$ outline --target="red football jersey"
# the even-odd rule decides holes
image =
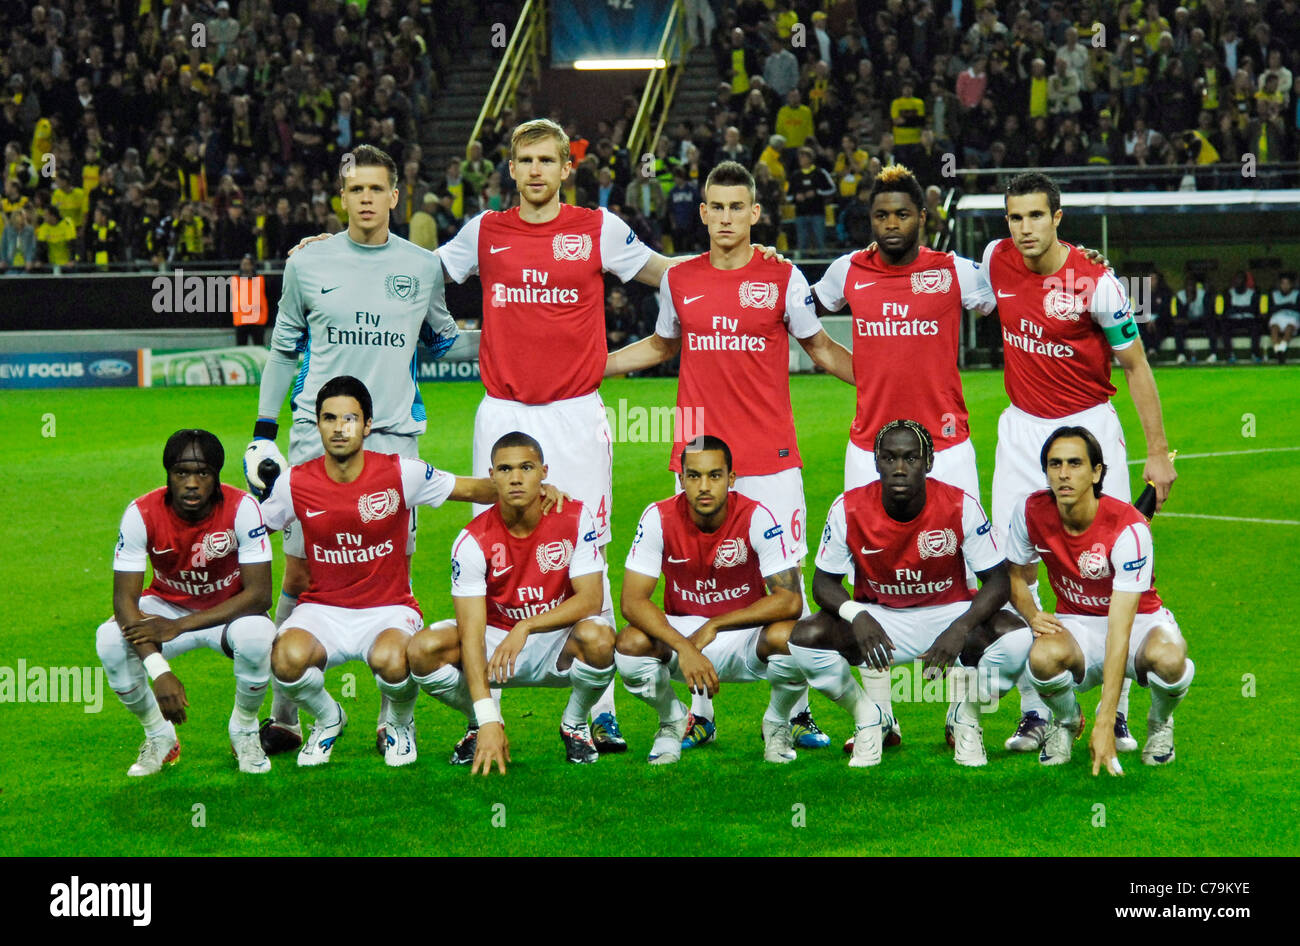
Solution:
[[[967,586],[965,565],[978,573],[994,567],[1003,559],[993,539],[991,526],[978,501],[958,488],[929,477],[926,481],[926,503],[920,515],[908,522],[900,522],[887,515],[882,502],[882,483],[878,481],[847,491],[832,504],[816,563],[818,569],[840,575],[854,572],[854,600],[902,609],[970,601],[976,593]]]
[[[1148,521],[1130,504],[1103,494],[1094,523],[1081,535],[1070,535],[1064,530],[1052,491],[1045,489],[1032,493],[1018,510],[1010,531],[1008,557],[1027,565],[1042,560],[1047,566],[1049,580],[1058,599],[1057,613],[1102,616],[1108,615],[1112,590],[1140,592],[1139,613],[1150,614],[1164,607],[1154,585],[1152,544]]]
[[[298,600],[354,609],[400,605],[420,611],[410,585],[407,543],[411,508],[416,505],[440,506],[454,489],[455,477],[418,460],[366,451],[362,474],[352,483],[336,483],[326,473],[324,456],[292,468],[276,482],[272,495],[262,506],[269,527],[280,528],[292,517],[302,530],[312,583]]]
[[[1112,273],[1091,261],[1070,244],[1066,262],[1057,273],[1044,277],[1030,271],[1010,237],[989,244],[984,257],[987,276],[996,294],[1005,352],[1004,384],[1012,405],[1030,414],[1046,418],[1064,417],[1108,401],[1117,392],[1110,380],[1112,348],[1102,328],[1126,322],[1131,318],[1131,306],[1126,292]]]
[[[243,589],[240,565],[271,561],[271,548],[258,504],[245,491],[221,483],[223,498],[203,521],[193,523],[180,517],[166,501],[166,487],[158,488],[134,501],[124,515],[114,558],[114,571],[143,571],[146,553],[153,570],[153,579],[142,595],[155,596],[193,611],[207,610],[239,593]]]
[[[728,512],[721,526],[713,532],[702,532],[692,520],[684,493],[650,505],[644,513],[626,563],[626,568],[652,577],[665,576],[664,610],[665,614],[712,617],[735,611],[761,600],[766,594],[766,578],[797,565],[790,557],[781,527],[765,505],[734,491],[728,493]]]
[[[484,212],[470,221],[438,253],[450,276],[459,283],[477,271],[483,287],[483,321],[479,359],[482,380],[489,396],[537,405],[586,395],[599,388],[607,357],[602,270],[610,270],[627,282],[648,262],[650,251],[620,219],[606,210],[590,210],[562,204],[556,219],[542,225],[523,222],[518,209]]]
[[[679,472],[682,446],[702,433],[722,438],[732,450],[733,468],[738,476],[766,475],[801,466],[789,390],[789,333],[803,339],[821,332],[806,279],[792,264],[766,259],[756,252],[748,264],[735,270],[715,269],[706,253],[668,269],[661,286],[657,335],[682,340],[671,471]]]
[[[850,434],[851,441],[862,450],[873,451],[875,435],[886,423],[899,418],[915,419],[931,433],[937,451],[969,440],[968,416],[958,366],[960,335],[964,308],[992,311],[993,295],[970,260],[920,246],[917,259],[909,266],[889,266],[878,251],[863,250],[837,258],[815,288],[824,305],[834,311],[848,303],[853,317],[852,346],[857,407]]]
[[[452,593],[454,597],[486,597],[486,624],[509,631],[520,621],[551,610],[574,594],[572,578],[601,572],[603,567],[596,545],[596,533],[589,513],[580,502],[569,502],[562,511],[543,515],[533,533],[525,537],[511,535],[496,504],[472,520],[454,541],[452,553]]]

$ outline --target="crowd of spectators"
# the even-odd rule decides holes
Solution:
[[[302,235],[341,229],[336,179],[339,155],[363,141],[385,148],[404,170],[396,229],[432,240],[427,218],[445,218],[438,230],[477,206],[477,185],[442,180],[446,169],[430,167],[420,135],[455,51],[469,47],[471,25],[486,16],[513,22],[519,3],[437,0],[436,12],[428,0],[42,0],[9,0],[0,6],[0,143],[4,148],[0,270],[175,266],[207,260],[279,260]]]

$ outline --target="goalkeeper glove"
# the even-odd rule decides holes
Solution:
[[[265,501],[270,495],[275,481],[283,470],[287,468],[287,462],[276,446],[274,439],[278,430],[278,425],[272,421],[259,420],[255,425],[254,438],[245,451],[243,459],[244,473],[251,492],[260,501]]]

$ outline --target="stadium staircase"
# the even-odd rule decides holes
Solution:
[[[427,169],[438,181],[451,158],[463,158],[482,105],[487,96],[499,64],[500,50],[491,46],[491,25],[481,25],[473,28],[471,49],[453,56],[451,65],[441,77],[442,87],[434,96],[430,116],[420,128],[421,144],[425,152]]]

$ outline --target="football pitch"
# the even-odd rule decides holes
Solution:
[[[99,707],[32,689],[32,669],[97,668],[94,629],[111,614],[111,558],[119,519],[128,501],[162,484],[161,445],[179,427],[211,428],[227,447],[224,481],[243,486],[239,457],[249,437],[255,389],[148,389],[5,392],[0,409],[12,442],[0,578],[5,607],[0,642],[0,680],[28,669],[24,693],[0,689],[0,855],[73,855],[1277,855],[1298,853],[1293,730],[1300,673],[1287,648],[1297,632],[1291,598],[1300,533],[1291,487],[1300,480],[1300,368],[1207,368],[1157,369],[1170,443],[1181,451],[1172,501],[1154,522],[1157,588],[1184,630],[1198,675],[1177,716],[1177,761],[1164,768],[1145,768],[1136,753],[1124,756],[1126,778],[1091,777],[1084,735],[1069,766],[1050,769],[1000,748],[1019,716],[1014,692],[983,722],[990,765],[960,770],[942,739],[945,702],[907,677],[894,702],[905,740],[874,769],[851,770],[839,748],[850,726],[846,715],[814,693],[812,708],[833,744],[781,767],[763,763],[758,729],[767,686],[723,685],[717,700],[718,740],[663,768],[645,764],[655,722],[650,709],[618,687],[619,719],[631,749],[587,768],[565,765],[557,724],[568,691],[506,690],[503,706],[514,760],[507,776],[477,777],[445,763],[464,721],[422,693],[416,711],[420,757],[414,766],[390,771],[372,747],[378,692],[362,664],[344,665],[326,676],[351,718],[328,767],[298,770],[291,755],[276,757],[268,776],[239,775],[225,733],[234,688],[228,660],[203,649],[175,660],[191,704],[179,764],[145,780],[125,777],[141,738],[140,728],[99,678]],[[814,551],[828,505],[842,487],[843,453],[854,405],[852,390],[833,378],[797,376],[792,385]],[[665,442],[617,442],[611,578],[616,599],[632,530],[645,504],[671,494]],[[472,422],[481,384],[424,384],[430,419],[422,457],[441,468],[468,475]],[[427,621],[451,616],[447,556],[469,508],[422,509],[412,582]],[[647,438],[649,409],[673,404],[675,378],[607,381],[601,392],[626,440]],[[1006,402],[999,372],[963,375],[987,507],[998,414]],[[1135,460],[1145,454],[1140,427],[1118,370],[1116,400]],[[1145,739],[1148,693],[1134,686],[1130,717],[1136,738]],[[1090,718],[1100,690],[1081,700]],[[1127,471],[1139,492],[1139,464]]]

